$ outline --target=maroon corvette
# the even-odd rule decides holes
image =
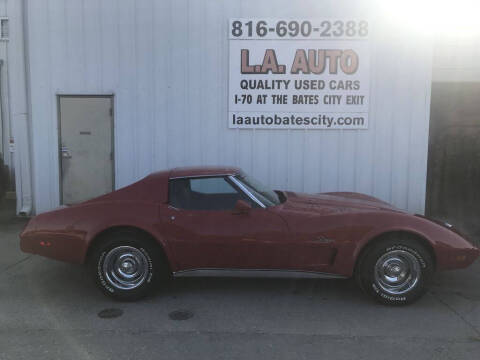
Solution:
[[[89,263],[100,288],[107,294],[118,299],[133,300],[144,296],[156,285],[172,276],[205,275],[305,276],[312,277],[345,278],[354,277],[362,289],[381,302],[389,304],[406,304],[418,299],[425,291],[435,271],[468,267],[479,255],[480,251],[448,224],[407,213],[375,198],[357,193],[325,193],[312,195],[283,191],[272,191],[236,168],[205,168],[181,168],[155,173],[134,184],[89,201],[38,215],[30,221],[20,236],[22,251],[74,263]]]

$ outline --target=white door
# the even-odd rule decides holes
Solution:
[[[87,200],[112,191],[113,187],[113,125],[112,96],[59,96],[60,137],[61,185],[62,204],[73,204]]]

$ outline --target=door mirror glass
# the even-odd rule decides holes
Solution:
[[[250,210],[252,208],[250,204],[243,200],[238,200],[235,204],[234,213],[237,214],[247,214]]]

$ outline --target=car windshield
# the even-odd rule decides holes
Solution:
[[[266,206],[268,207],[277,205],[281,203],[281,201],[277,193],[266,186],[257,180],[244,173],[240,173],[234,177],[239,181],[259,200]]]

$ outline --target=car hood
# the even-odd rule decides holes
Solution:
[[[374,197],[364,194],[349,192],[335,192],[312,194],[308,194],[292,192],[285,192],[287,199],[285,203],[285,207],[290,209],[299,211],[303,210],[308,211],[315,211],[315,209],[319,209],[327,207],[334,207],[346,210],[350,209],[383,210],[401,212],[402,211],[387,203]]]

